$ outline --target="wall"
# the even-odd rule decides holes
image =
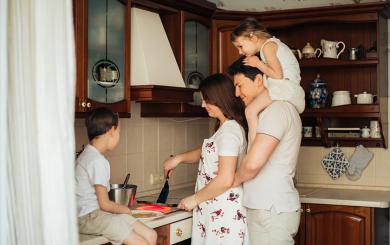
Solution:
[[[132,103],[132,112],[131,118],[120,118],[121,133],[120,131],[121,138],[119,143],[115,150],[107,154],[107,158],[111,166],[111,183],[122,183],[127,173],[131,174],[130,182],[138,186],[137,196],[160,192],[162,184],[151,185],[149,181],[151,174],[163,174],[162,162],[172,154],[176,154],[200,146],[204,139],[209,136],[209,118],[178,118],[174,119],[166,118],[140,118],[140,106],[136,103]],[[197,165],[192,165],[183,164],[174,171],[170,184],[171,189],[174,189],[185,186],[194,185],[197,171]],[[87,135],[83,119],[77,119],[75,124],[76,142],[76,149],[80,150],[83,144],[88,144]]]

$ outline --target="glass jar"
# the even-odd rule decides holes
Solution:
[[[313,83],[312,83],[310,87],[309,98],[309,107],[312,108],[323,108],[327,106],[328,91],[326,87],[326,83],[322,80],[321,81],[320,76],[318,73],[317,76]]]

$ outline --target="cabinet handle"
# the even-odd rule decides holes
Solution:
[[[81,102],[81,107],[84,108],[87,106],[87,103],[84,101]]]
[[[306,210],[307,213],[310,213],[311,211],[310,207],[309,209],[308,207]]]
[[[302,208],[300,208],[300,213],[303,213],[304,211],[304,209]]]
[[[180,237],[181,237],[183,232],[182,231],[180,228],[177,228],[176,231],[176,235]]]
[[[90,108],[91,107],[91,103],[89,102],[86,103],[87,108]]]

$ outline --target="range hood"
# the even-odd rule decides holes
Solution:
[[[168,86],[180,88],[186,88],[185,84],[168,39],[161,20],[159,14],[134,7],[131,10],[131,85],[136,86],[153,85]]]

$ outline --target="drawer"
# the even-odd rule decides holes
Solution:
[[[192,223],[193,219],[192,218],[188,218],[188,219],[183,220],[170,224],[170,244],[174,244],[190,238],[191,238],[192,230]]]

